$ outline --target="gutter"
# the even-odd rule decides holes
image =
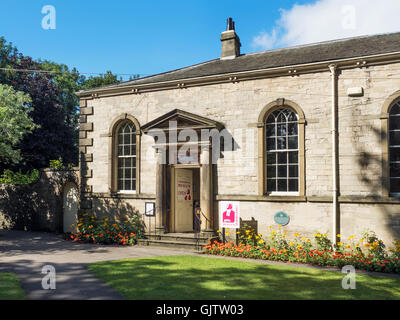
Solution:
[[[340,212],[338,202],[338,153],[337,155],[338,137],[337,114],[338,110],[337,87],[337,65],[333,64],[328,66],[331,73],[331,100],[332,104],[331,109],[331,122],[332,144],[332,210],[332,243],[336,245],[339,240],[337,236],[340,232]]]

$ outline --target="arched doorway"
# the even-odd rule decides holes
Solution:
[[[78,190],[75,184],[70,182],[65,185],[63,192],[63,232],[66,233],[75,231],[76,226],[76,222],[78,218]]]

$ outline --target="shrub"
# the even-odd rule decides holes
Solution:
[[[18,172],[14,172],[10,170],[5,170],[3,174],[0,177],[0,184],[15,185],[24,185],[32,183],[36,181],[39,177],[39,172],[36,168],[31,171],[32,172],[22,173],[20,169]]]
[[[107,217],[102,219],[97,219],[92,215],[86,213],[81,216],[73,227],[75,227],[75,231],[67,235],[68,240],[83,242],[94,243],[110,244],[133,245],[137,243],[137,239],[142,237],[144,232],[144,227],[140,217],[136,214],[122,221],[115,219],[111,219]]]
[[[272,229],[264,239],[261,234],[256,234],[253,230],[246,228],[240,231],[239,241],[237,245],[232,242],[224,243],[217,241],[211,242],[204,247],[205,253],[210,254],[259,259],[290,262],[305,263],[323,266],[333,266],[341,268],[346,265],[352,265],[356,268],[371,271],[400,273],[400,240],[395,241],[395,248],[390,248],[387,251],[383,241],[379,239],[373,231],[368,230],[363,233],[363,238],[356,242],[354,235],[348,237],[345,241],[339,233],[337,236],[340,240],[337,244],[332,245],[331,241],[327,238],[327,234],[318,233],[314,234],[314,241],[297,233],[292,234],[288,241],[288,232],[284,231],[279,227],[277,231]]]

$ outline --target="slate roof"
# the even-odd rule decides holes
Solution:
[[[135,85],[146,84],[215,75],[219,75],[237,72],[249,71],[279,67],[311,63],[350,58],[389,53],[400,52],[400,32],[396,33],[392,33],[369,36],[364,36],[317,43],[259,52],[254,53],[244,54],[234,59],[228,60],[215,59],[206,62],[191,66],[134,80],[123,82],[115,85],[111,85],[103,88],[122,87],[129,85]]]

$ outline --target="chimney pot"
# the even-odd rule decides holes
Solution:
[[[240,40],[238,36],[235,31],[235,23],[232,18],[228,18],[227,21],[227,30],[221,33],[221,48],[222,46],[221,55],[221,59],[233,59],[239,56],[240,54],[240,49],[241,45]]]

